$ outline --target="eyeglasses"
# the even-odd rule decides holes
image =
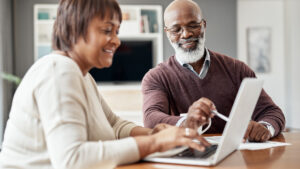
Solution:
[[[174,26],[169,28],[165,26],[166,27],[164,27],[166,31],[168,31],[171,35],[176,36],[180,35],[183,31],[185,28],[185,31],[192,32],[194,33],[198,31],[201,31],[203,24],[204,22],[205,24],[205,20],[203,19],[198,23],[192,23],[188,25],[184,26]]]

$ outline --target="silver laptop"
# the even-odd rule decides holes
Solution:
[[[215,150],[210,153],[206,154],[206,157],[200,157],[196,155],[197,153],[191,156],[191,155],[186,156],[182,155],[182,152],[187,151],[188,147],[182,147],[173,149],[165,152],[157,153],[152,154],[143,159],[145,160],[143,161],[166,163],[186,164],[191,165],[195,165],[210,166],[215,165],[237,149],[242,141],[243,137],[248,125],[250,120],[256,104],[261,92],[263,84],[263,81],[255,78],[245,78],[242,82],[235,100],[230,113],[229,120],[226,125],[220,141],[218,145],[216,146]]]

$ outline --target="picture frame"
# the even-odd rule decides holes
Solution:
[[[271,28],[269,27],[250,27],[248,28],[247,29],[247,61],[249,66],[254,72],[259,73],[270,73],[271,71],[271,64],[272,60],[271,53]]]

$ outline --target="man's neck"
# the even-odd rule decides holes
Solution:
[[[205,49],[203,56],[197,61],[193,63],[188,63],[193,67],[194,71],[196,71],[199,75],[200,73],[200,72],[203,66],[204,60],[205,62],[206,55],[206,51]]]
[[[193,63],[191,63],[189,64],[193,67],[194,71],[196,71],[199,75],[202,68],[205,58],[205,54],[202,58],[197,61]]]

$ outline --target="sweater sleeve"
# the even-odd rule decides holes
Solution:
[[[257,121],[264,121],[269,123],[274,127],[275,131],[274,136],[276,136],[282,132],[285,127],[285,119],[284,115],[282,111],[273,101],[270,96],[266,93],[264,89],[263,89],[261,93],[252,116],[252,120]],[[240,75],[239,79],[240,83],[245,77],[256,77],[255,73],[246,65],[243,63],[241,63],[240,70]]]
[[[103,110],[106,115],[107,118],[114,130],[115,134],[115,135],[118,139],[128,137],[130,136],[130,133],[133,128],[137,126],[133,123],[122,119],[113,113],[110,108],[102,97],[100,95],[101,99],[101,103]]]
[[[46,79],[42,80],[42,82],[35,91],[36,102],[39,110],[48,152],[53,168],[57,169],[66,168],[85,168],[91,165],[97,164],[116,165],[135,162],[139,159],[138,150],[135,140],[132,138],[128,138],[119,140],[103,141],[88,141],[86,112],[88,114],[87,102],[84,91],[84,80],[78,72],[64,72],[58,71],[58,68],[53,68],[47,73],[52,74]]]
[[[152,71],[149,71],[145,76],[142,81],[143,106],[144,118],[144,125],[145,127],[154,128],[155,125],[161,123],[166,123],[172,125],[176,125],[177,122],[180,118],[180,116],[174,116],[170,115],[170,111],[169,104],[168,95],[162,84],[162,80],[157,80],[160,78],[158,73],[156,73]]]

